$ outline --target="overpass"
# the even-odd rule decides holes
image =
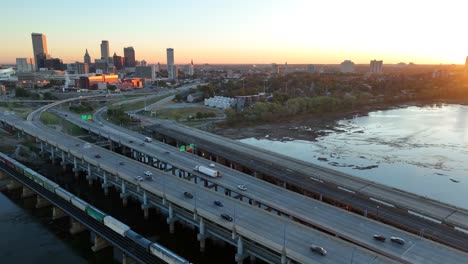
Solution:
[[[241,203],[221,193],[208,190],[204,187],[154,168],[85,142],[29,121],[23,121],[13,115],[2,115],[1,119],[4,125],[10,124],[23,133],[33,136],[41,143],[41,149],[50,153],[52,159],[61,157],[63,164],[72,163],[75,172],[86,171],[89,182],[100,179],[104,191],[110,187],[120,190],[124,202],[130,197],[141,201],[143,211],[150,207],[157,207],[168,216],[167,221],[172,231],[174,231],[174,220],[183,221],[198,228],[198,237],[201,249],[204,249],[206,236],[221,239],[237,247],[236,260],[240,264],[244,258],[249,256],[261,259],[271,263],[347,263],[351,261],[366,263],[410,263],[401,254],[415,246],[412,242],[405,249],[399,248],[397,253],[391,253],[395,245],[388,245],[388,249],[381,250],[393,257],[386,257],[329,235],[245,203]],[[327,256],[321,256],[311,251],[309,247],[311,243],[320,245],[326,248],[328,252]],[[153,174],[153,181],[136,181],[135,176],[142,174],[142,170],[150,170]],[[447,258],[456,261],[459,256],[452,255],[458,251],[449,249]],[[224,220],[220,216],[223,212],[233,218],[232,222]],[[225,205],[221,208],[213,205],[214,200],[221,200]],[[188,198],[182,194],[186,191],[192,193],[194,197]],[[99,154],[102,158],[95,158]],[[119,165],[122,161],[126,165]]]
[[[54,213],[56,212],[56,208],[70,216],[75,221],[79,222],[83,226],[92,231],[95,236],[103,239],[124,253],[123,257],[123,261],[128,261],[127,257],[130,257],[139,263],[167,263],[149,252],[147,250],[128,238],[122,236],[98,221],[56,194],[51,192],[31,179],[22,174],[16,170],[8,166],[2,162],[0,162],[0,172],[5,175],[9,176],[19,182],[30,191],[32,191],[54,206]],[[95,239],[95,246],[93,246],[93,250],[99,250],[103,243],[99,239]],[[73,223],[72,220],[72,229],[69,231],[74,232],[73,226],[80,226]],[[38,203],[44,203],[44,201],[38,198]]]
[[[205,159],[186,153],[182,153],[170,146],[157,142],[142,146],[137,143],[142,140],[143,136],[103,127],[93,122],[83,122],[77,117],[72,115],[62,116],[62,117],[83,127],[101,137],[109,138],[112,143],[110,148],[115,148],[119,145],[125,146],[131,157],[169,170],[183,178],[200,182],[208,188],[223,193],[227,193],[235,198],[271,211],[290,218],[296,222],[305,223],[333,234],[339,237],[378,252],[386,250],[386,246],[375,242],[372,238],[372,234],[377,233],[400,236],[412,242],[411,250],[405,253],[405,260],[412,262],[419,262],[409,256],[426,255],[430,252],[439,252],[440,256],[433,258],[438,259],[447,253],[451,255],[452,251],[446,251],[442,248],[432,247],[432,243],[421,238],[370,220],[330,206],[261,181],[234,170],[221,166],[217,167],[223,174],[223,179],[212,179],[192,171],[194,165],[210,163]],[[247,182],[249,189],[246,193],[238,191],[236,186]],[[403,254],[397,249],[390,246],[389,250],[398,251],[391,254]]]

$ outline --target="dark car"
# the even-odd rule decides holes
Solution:
[[[189,192],[184,192],[184,196],[188,198],[193,198],[193,195]]]
[[[382,235],[377,235],[377,234],[373,236],[374,239],[382,242],[385,242],[386,238]]]
[[[406,244],[405,243],[405,240],[399,237],[391,237],[390,240],[395,243],[402,245]]]
[[[146,144],[143,142],[139,144],[142,146],[144,146]]]
[[[233,220],[233,218],[227,214],[223,213],[222,215],[221,213],[221,217],[227,221],[232,222]]]
[[[123,162],[119,162],[120,165],[125,165],[125,162],[121,161]]]
[[[132,140],[130,140],[129,143],[134,143],[134,141]]]
[[[101,158],[101,155],[97,154],[94,156],[97,158]]]
[[[322,247],[312,244],[311,246],[310,244],[310,248],[312,252],[313,251],[317,253],[318,253],[323,256],[327,254],[327,251]]]
[[[224,205],[221,201],[217,200],[216,199],[213,203],[217,206],[221,207],[225,206]]]
[[[76,144],[74,145],[76,146],[80,146],[80,144],[78,143]]]

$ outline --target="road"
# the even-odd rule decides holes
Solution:
[[[434,257],[435,262],[450,258],[443,252],[449,252],[448,256],[454,252],[458,252],[428,240],[406,232],[332,206],[254,178],[240,172],[218,164],[216,168],[222,173],[223,177],[215,180],[207,178],[225,189],[236,190],[239,183],[248,186],[248,191],[242,194],[246,197],[253,199],[305,222],[328,230],[332,230],[341,236],[373,250],[400,257],[403,253],[409,262],[417,263],[417,256],[426,254],[420,252],[438,252],[439,257]],[[77,116],[68,113],[66,117],[63,112],[62,117],[76,124],[92,130],[105,137],[110,136],[113,140],[138,151],[157,158],[178,168],[188,171],[192,171],[195,165],[209,165],[210,161],[186,152],[181,152],[171,146],[158,142],[147,143],[143,146],[140,145],[144,136],[109,123],[104,120],[100,121],[106,126],[99,126],[92,122],[81,121]],[[395,236],[404,238],[407,242],[408,248],[395,248],[390,244],[376,242],[371,236],[375,234],[381,234],[388,237]],[[460,238],[456,235],[455,239]]]
[[[27,134],[37,134],[42,139],[81,158],[87,162],[118,175],[128,182],[136,184],[134,177],[140,175],[143,171],[150,170],[153,174],[154,180],[141,182],[139,187],[149,192],[161,196],[165,195],[169,201],[192,211],[196,208],[199,215],[224,227],[231,230],[235,227],[237,233],[244,237],[257,242],[277,252],[285,246],[288,257],[301,263],[349,263],[352,258],[357,263],[394,263],[395,261],[372,252],[292,221],[286,218],[277,216],[264,210],[245,204],[221,194],[206,189],[198,185],[163,172],[153,167],[142,164],[118,154],[91,144],[40,125],[35,121],[22,121],[13,115],[2,115],[0,119],[5,120],[19,128],[23,129]],[[310,251],[309,246],[311,242],[327,248],[328,254],[324,257]],[[445,259],[453,260],[456,264],[458,260],[455,256],[466,258],[466,255],[458,255],[456,251],[447,249],[454,254],[447,254]],[[228,213],[236,220],[228,222],[220,218],[220,213]],[[220,209],[212,203],[216,200],[221,200],[226,205]],[[194,199],[186,198],[183,194],[186,190],[194,194]],[[119,165],[119,161],[124,161],[126,165]],[[399,255],[408,249],[400,249]],[[102,158],[94,158],[98,153]],[[284,236],[284,228],[286,228],[286,236]],[[389,245],[397,248],[396,245]]]

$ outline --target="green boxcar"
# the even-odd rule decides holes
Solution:
[[[24,171],[24,175],[29,178],[32,179],[33,179],[34,171],[33,171],[30,169],[25,169]]]
[[[89,205],[86,209],[86,213],[90,216],[102,223],[103,223],[104,219],[104,217],[107,215],[95,208],[90,206]]]

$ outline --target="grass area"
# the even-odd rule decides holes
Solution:
[[[72,136],[83,135],[87,133],[79,127],[69,122],[62,119],[54,114],[47,112],[43,112],[40,118],[43,123],[47,125],[62,125],[63,131],[67,134],[74,135]]]
[[[45,112],[43,112],[40,117],[41,122],[42,122],[47,125],[55,125],[60,124],[60,118],[57,116],[51,113]]]
[[[202,106],[198,107],[176,108],[168,108],[157,111],[157,115],[152,116],[159,119],[168,119],[172,120],[185,119],[189,117],[189,116],[193,116],[194,117],[197,112],[206,113],[211,113],[220,114],[220,110],[212,108]]]
[[[122,105],[123,112],[124,111],[126,111],[140,109],[145,107],[145,100],[143,99],[140,101],[139,101]],[[152,98],[146,100],[146,105],[149,105],[159,101],[167,97],[169,95],[163,95],[165,96],[161,96]]]

